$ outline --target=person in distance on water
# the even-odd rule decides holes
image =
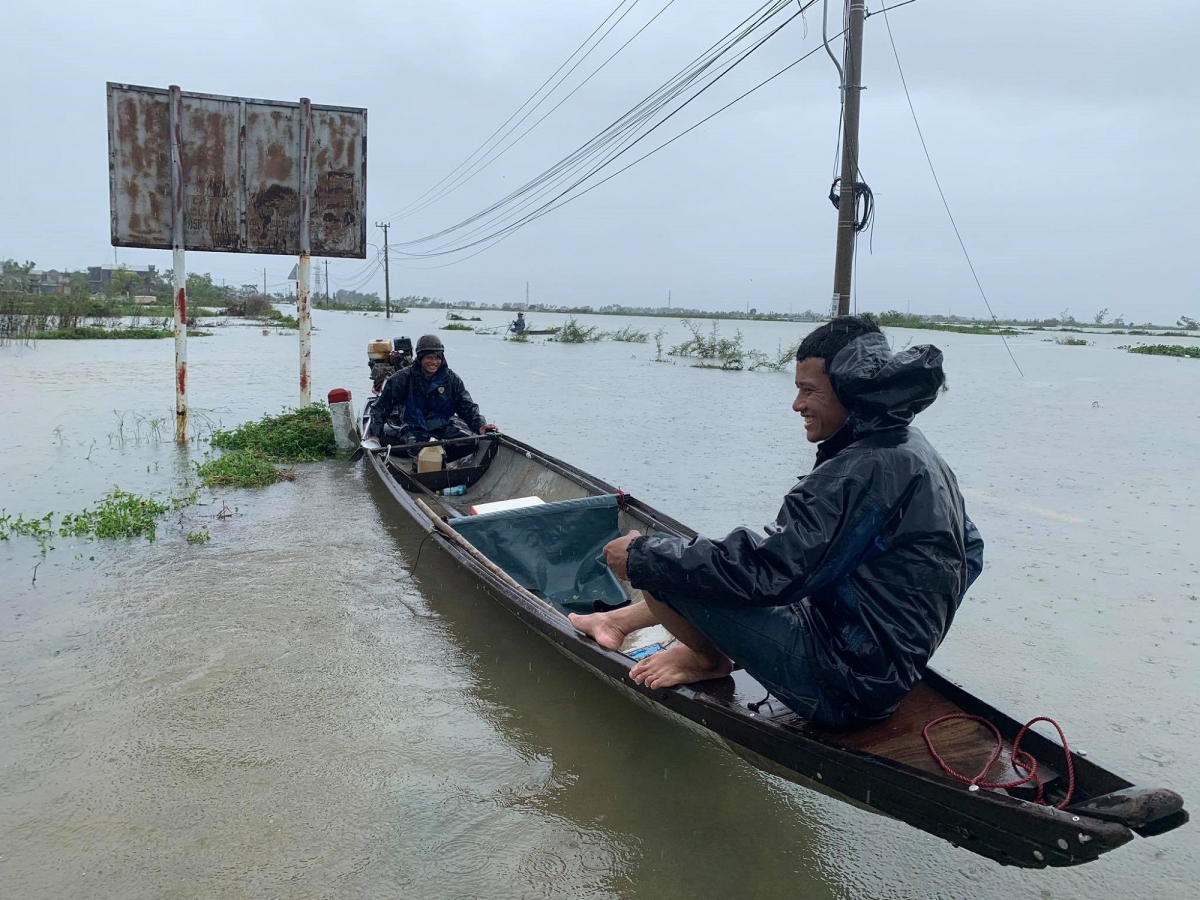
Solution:
[[[619,649],[629,632],[660,622],[679,642],[640,661],[630,671],[631,680],[652,689],[727,676],[738,663],[801,717],[820,725],[843,726],[871,723],[887,717],[919,679],[950,626],[965,592],[982,570],[983,541],[967,514],[954,473],[911,421],[934,401],[945,380],[940,349],[925,344],[895,354],[870,316],[840,316],[806,336],[796,353],[796,398],[791,407],[803,417],[807,440],[818,444],[814,469],[789,492],[766,536],[742,527],[719,540],[631,532],[603,548],[612,571],[643,591],[645,602],[603,613],[569,616],[574,626],[608,649]]]
[[[367,438],[375,437],[382,444],[418,445],[434,440],[446,440],[497,431],[497,426],[488,423],[466,389],[464,382],[446,363],[444,347],[437,335],[424,335],[417,341],[414,364],[396,372],[388,378],[373,406]],[[446,447],[446,457],[450,460],[468,455],[473,451],[471,443]],[[400,425],[388,421],[394,413]]]

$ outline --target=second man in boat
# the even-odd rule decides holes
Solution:
[[[628,633],[660,623],[680,641],[636,663],[629,676],[651,690],[727,676],[737,662],[801,717],[828,727],[866,724],[886,718],[916,683],[949,628],[963,595],[982,569],[983,542],[968,516],[952,470],[910,421],[935,400],[944,383],[941,351],[927,344],[896,353],[871,318],[846,316],[822,325],[805,338],[797,351],[795,411],[803,417],[807,440],[818,444],[815,468],[790,491],[766,536],[742,527],[720,540],[630,533],[605,546],[606,561],[616,574],[644,592],[645,602],[604,613],[570,616],[573,625],[609,649],[619,649]]]
[[[443,441],[496,431],[498,426],[488,423],[471,397],[461,377],[450,369],[445,358],[445,348],[437,335],[424,335],[417,341],[414,364],[396,372],[388,378],[372,408],[368,438],[376,438],[380,443],[418,446],[433,440]],[[446,458],[450,460],[471,454],[473,448],[470,443],[446,446]]]

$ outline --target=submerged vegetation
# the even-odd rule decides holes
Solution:
[[[650,334],[646,331],[629,325],[614,332],[610,335],[613,341],[636,343],[646,343]]]
[[[1153,345],[1124,346],[1118,349],[1124,349],[1131,353],[1165,356],[1180,358],[1200,359],[1200,346],[1191,346],[1157,344]]]
[[[1087,339],[1079,338],[1063,337],[1055,340],[1056,344],[1064,346],[1086,346],[1090,343]]]
[[[459,321],[452,321],[447,324],[440,327],[444,330],[474,332],[474,327]]]
[[[56,527],[53,512],[39,518],[27,519],[19,514],[14,518],[0,509],[0,540],[8,540],[14,535],[29,537],[37,541],[43,554],[54,548],[49,542],[55,537],[97,538],[102,539],[144,537],[154,542],[159,518],[168,511],[189,504],[195,495],[166,502],[125,492],[115,488],[94,506],[76,514],[64,514]]]
[[[559,331],[551,339],[563,343],[579,344],[602,341],[608,334],[602,331],[596,326],[582,326],[574,316],[570,316]]]
[[[277,481],[295,479],[294,469],[280,469],[279,465],[323,460],[335,457],[338,453],[329,412],[324,404],[316,403],[300,409],[287,410],[276,416],[266,416],[255,422],[247,422],[232,430],[215,430],[210,438],[213,448],[223,451],[221,456],[207,460],[197,466],[198,475],[206,486],[263,486]]]
[[[734,371],[743,369],[746,355],[743,345],[743,336],[741,330],[737,330],[732,338],[722,336],[717,321],[713,321],[707,335],[698,323],[685,319],[681,322],[691,333],[691,337],[670,349],[670,355],[695,358],[699,360],[696,367],[707,368],[717,368]]]
[[[919,330],[935,330],[970,334],[993,335],[1015,335],[1023,333],[1013,328],[1001,326],[997,323],[989,324],[945,322],[933,320],[924,315],[903,313],[893,309],[873,315],[875,320],[881,327],[900,327]]]

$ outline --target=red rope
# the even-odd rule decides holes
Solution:
[[[1073,762],[1065,734],[1056,721],[1044,716],[1033,718],[1022,727],[1012,745],[1010,760],[1014,770],[1028,772],[1023,778],[1006,782],[986,782],[982,780],[1003,752],[1003,738],[998,728],[990,721],[980,716],[962,713],[944,715],[929,722],[922,731],[922,736],[931,755],[945,773],[959,781],[975,787],[1004,789],[1018,787],[1033,781],[1036,785],[1036,802],[1045,806],[1042,781],[1037,777],[1038,761],[1029,753],[1020,749],[1020,743],[1032,725],[1040,721],[1048,722],[1058,731],[1065,757],[1068,783],[1065,797],[1055,808],[1064,809],[1071,801],[1075,785]],[[948,765],[934,747],[930,733],[931,729],[944,722],[959,719],[973,721],[984,725],[991,730],[997,741],[996,749],[981,771],[972,779],[957,772]]]

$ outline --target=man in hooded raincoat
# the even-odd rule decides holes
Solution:
[[[435,335],[424,335],[417,341],[414,364],[396,372],[388,378],[373,406],[367,438],[375,437],[382,443],[420,445],[433,439],[440,440],[455,439],[498,430],[496,426],[487,422],[468,392],[462,379],[449,368],[441,340]],[[471,454],[473,448],[468,445],[446,447],[447,460]],[[401,425],[390,424],[388,418],[397,413]]]
[[[645,602],[608,612],[570,618],[576,627],[616,650],[631,631],[661,622],[680,642],[639,661],[629,673],[634,681],[654,689],[729,675],[737,662],[799,715],[818,724],[837,726],[871,723],[887,717],[918,680],[950,626],[961,599],[982,568],[983,541],[967,514],[952,470],[910,421],[934,401],[945,380],[940,349],[926,344],[895,353],[869,316],[834,318],[807,336],[797,351],[795,411],[803,415],[807,440],[819,444],[814,469],[791,490],[766,537],[742,527],[720,540],[631,533],[605,546],[606,560],[616,573],[644,592]]]

